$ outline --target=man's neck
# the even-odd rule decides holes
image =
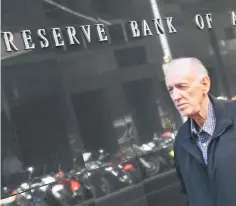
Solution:
[[[205,97],[203,101],[200,109],[200,112],[192,117],[193,120],[198,124],[200,128],[202,128],[207,117],[207,113],[209,104],[209,100],[210,101],[208,96]]]

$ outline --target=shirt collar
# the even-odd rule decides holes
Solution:
[[[211,101],[209,101],[208,109],[207,114],[207,119],[206,119],[202,128],[200,128],[200,131],[197,130],[192,119],[191,119],[190,123],[191,125],[191,129],[192,133],[197,134],[198,134],[202,131],[204,131],[210,135],[212,136],[215,128],[215,122],[216,122],[215,118],[215,114],[213,106]]]

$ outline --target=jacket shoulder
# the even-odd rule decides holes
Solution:
[[[183,139],[180,137],[186,136],[187,133],[188,135],[189,127],[189,120],[186,121],[186,122],[182,124],[180,128],[179,127],[178,131],[176,135],[176,139],[178,140]]]
[[[227,105],[231,106],[235,108],[236,106],[236,101],[234,100],[218,100],[221,101],[226,105]]]
[[[189,125],[188,121],[190,120],[187,120],[183,125],[182,124],[180,128],[179,128],[175,138],[175,142],[174,146],[176,150],[176,146],[177,148],[179,144],[179,142],[183,141],[183,138],[187,136],[189,132]]]
[[[227,111],[229,115],[233,117],[233,119],[236,119],[236,101],[234,100],[228,100],[223,102],[224,106]]]

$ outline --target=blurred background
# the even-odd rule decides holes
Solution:
[[[19,32],[24,29],[31,29],[32,38],[36,43],[36,50],[20,50],[16,52],[6,52],[3,40],[1,56],[2,60],[1,105],[1,198],[4,206],[20,205],[25,206],[70,206],[75,205],[92,206],[182,206],[186,205],[185,197],[181,194],[179,184],[173,165],[173,144],[176,132],[183,122],[166,92],[162,69],[166,58],[170,55],[174,58],[186,56],[198,57],[206,66],[212,79],[211,93],[218,98],[236,98],[236,28],[231,24],[230,11],[236,10],[236,2],[232,0],[221,1],[217,0],[157,0],[69,0],[2,0],[2,31],[11,31],[14,35],[14,42],[19,48],[23,48],[23,42]],[[35,31],[39,29],[45,29],[50,40],[50,28],[61,27],[63,34],[65,26],[93,25],[97,23],[105,23],[109,41],[101,43],[96,40],[95,27],[91,27],[92,39],[91,43],[85,43],[83,36],[78,36],[83,44],[76,46],[50,47],[46,49],[40,49]],[[160,39],[158,35],[136,38],[132,38],[127,21],[134,20],[140,23],[144,19],[149,22],[159,14],[163,17],[174,16],[173,24],[178,32],[174,34],[168,34]],[[213,29],[198,30],[194,22],[194,15],[203,14],[212,13],[213,21]]]

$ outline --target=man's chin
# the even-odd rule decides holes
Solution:
[[[187,111],[179,111],[181,116],[185,118],[187,118],[191,116],[191,115],[192,114]]]
[[[195,113],[194,113],[191,111],[192,112],[188,111],[181,111],[180,114],[182,117],[187,118],[193,118],[193,117]]]

